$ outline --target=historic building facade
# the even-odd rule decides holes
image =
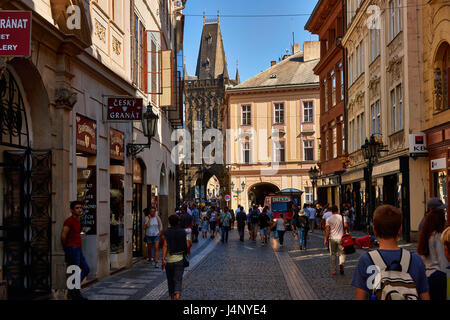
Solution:
[[[344,171],[345,149],[345,136],[344,102],[345,92],[344,87],[345,81],[344,72],[343,49],[341,43],[344,31],[342,10],[343,2],[334,0],[323,0],[318,2],[305,27],[309,32],[319,35],[321,59],[314,69],[315,74],[319,75],[320,87],[320,140],[321,144],[319,165],[320,171],[318,182],[317,201],[323,204],[330,203],[340,205],[340,175]]]
[[[147,75],[146,65],[159,70],[161,66],[146,60],[146,44],[151,42],[153,51],[170,50],[175,57],[182,48],[184,18],[181,11],[184,7],[175,7],[172,1],[151,2],[114,0],[84,1],[79,0],[33,1],[1,1],[0,6],[2,10],[32,11],[32,53],[30,57],[1,59],[0,89],[2,114],[16,114],[8,123],[3,121],[0,145],[0,187],[2,191],[0,229],[0,279],[6,281],[10,297],[41,293],[48,294],[50,289],[66,289],[66,266],[60,236],[64,221],[70,215],[69,202],[75,200],[84,201],[83,234],[83,250],[91,270],[88,280],[108,276],[112,271],[132,265],[133,256],[142,255],[143,239],[143,224],[142,209],[153,204],[157,206],[166,226],[167,214],[174,210],[175,192],[175,166],[170,156],[173,145],[171,133],[182,121],[181,108],[174,102],[182,99],[175,97],[168,109],[162,108],[160,94],[149,95],[151,86],[159,86],[158,82]],[[144,99],[144,107],[151,108],[158,117],[158,130],[150,148],[134,157],[128,154],[128,143],[146,143],[140,123],[106,121],[106,100],[108,96],[140,97]],[[80,14],[80,29],[72,29],[67,26],[69,15],[66,9],[71,5],[78,6]]]
[[[450,3],[447,1],[427,1],[423,0],[423,17],[424,77],[425,121],[425,131],[427,134],[427,146],[429,154],[429,162],[427,165],[429,173],[429,197],[439,197],[443,202],[448,204],[450,199],[450,106],[449,99],[450,77],[450,23],[448,18],[450,17]]]
[[[197,135],[201,141],[209,129],[218,129],[225,136],[224,115],[225,109],[224,105],[225,87],[239,82],[238,71],[234,80],[229,78],[224,46],[218,18],[217,21],[204,21],[197,64],[196,75],[192,76],[185,75],[184,89],[185,97],[185,129],[190,133],[191,142],[187,148],[191,151],[184,154],[186,160],[179,165],[179,173],[183,178],[180,184],[181,188],[182,200],[195,200],[204,202],[207,198],[207,190],[208,182],[212,179],[217,178],[220,185],[219,196],[223,195],[228,189],[228,180],[227,169],[224,164],[223,154],[208,153],[207,148],[211,143],[211,139],[207,139],[200,144],[201,148],[194,147]]]
[[[226,115],[226,126],[230,131],[226,138],[226,162],[230,169],[230,174],[232,197],[230,204],[235,209],[239,203],[247,210],[252,203],[264,205],[264,199],[267,194],[285,189],[296,189],[302,191],[302,203],[313,201],[313,189],[308,173],[309,169],[318,163],[318,140],[320,129],[320,102],[319,79],[313,71],[319,61],[320,53],[320,42],[305,42],[303,51],[295,44],[293,54],[285,56],[281,62],[272,61],[272,66],[254,77],[236,86],[229,86],[226,91],[227,110]]]
[[[344,201],[352,203],[355,207],[358,225],[368,231],[371,227],[371,220],[368,213],[369,199],[375,199],[375,204],[391,204],[401,209],[404,215],[403,228],[403,237],[408,240],[415,237],[424,211],[427,191],[426,159],[410,157],[410,134],[422,134],[424,109],[423,102],[423,86],[420,77],[423,67],[421,56],[422,46],[422,17],[420,1],[393,0],[389,1],[363,1],[347,0],[345,9],[346,31],[342,42],[345,49],[347,76],[346,122],[348,134],[347,139],[349,158],[349,165],[341,180]],[[371,187],[367,184],[368,178],[367,164],[361,148],[366,139],[373,135],[385,146],[373,168]]]

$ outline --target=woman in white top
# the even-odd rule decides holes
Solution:
[[[162,231],[162,223],[160,218],[156,214],[156,210],[153,206],[150,210],[148,208],[144,209],[145,221],[144,219],[145,235],[144,241],[147,243],[148,254],[147,261],[151,262],[154,260],[154,264],[155,268],[158,268],[159,248],[159,244],[160,238]],[[154,259],[152,258],[152,249],[154,243],[155,248],[155,252]]]
[[[280,244],[280,246],[283,246],[284,240],[284,236],[286,229],[287,221],[283,214],[281,213],[279,218],[277,219],[276,224],[276,229],[277,231]]]
[[[419,235],[417,251],[422,257],[426,268],[426,272],[428,279],[430,296],[431,300],[446,300],[446,270],[448,266],[448,262],[446,258],[443,245],[440,239],[445,225],[445,213],[443,209],[439,209],[435,208],[426,217]]]

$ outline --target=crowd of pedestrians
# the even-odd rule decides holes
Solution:
[[[275,214],[268,207],[254,204],[246,211],[240,204],[235,212],[226,206],[222,209],[215,206],[200,206],[194,203],[185,204],[173,215],[169,217],[170,228],[163,235],[163,256],[162,267],[166,269],[170,297],[174,299],[180,299],[183,270],[188,264],[188,259],[192,242],[197,242],[200,231],[203,239],[215,239],[218,235],[222,244],[227,244],[230,230],[236,225],[240,241],[244,243],[246,226],[248,231],[248,240],[257,243],[259,234],[261,248],[267,246],[271,236],[278,239],[280,247],[284,247],[285,233],[290,231],[298,241],[299,250],[306,251],[308,246],[308,233],[312,233],[316,230],[322,230],[324,235],[324,246],[328,248],[330,256],[330,276],[344,275],[344,266],[348,252],[343,238],[348,237],[353,240],[351,246],[362,243],[362,239],[353,239],[349,236],[354,225],[354,211],[352,205],[344,204],[340,209],[335,205],[306,204],[300,209],[293,203],[291,219],[281,213]],[[450,251],[450,229],[445,217],[446,205],[434,197],[427,202],[427,211],[420,226],[417,253],[411,252],[398,246],[403,218],[401,210],[389,205],[381,205],[375,211],[373,217],[373,228],[374,236],[367,236],[368,239],[379,239],[374,245],[379,245],[379,249],[362,253],[354,272],[351,283],[356,289],[355,299],[425,299],[440,300],[448,298],[448,280]],[[152,210],[146,212],[146,238],[149,245],[157,244],[162,231],[159,221]],[[378,282],[374,281],[374,269],[381,273],[383,281]],[[157,266],[157,252],[155,252],[155,266]],[[366,244],[364,248],[368,249],[372,245]]]

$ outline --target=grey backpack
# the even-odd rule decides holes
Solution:
[[[417,300],[419,299],[416,285],[410,274],[408,273],[411,260],[411,254],[408,250],[402,249],[400,262],[401,270],[390,270],[378,250],[375,250],[368,253],[374,265],[376,265],[380,270],[379,275],[376,275],[371,294],[376,295],[377,300]]]

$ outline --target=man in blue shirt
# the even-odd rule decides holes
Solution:
[[[373,222],[373,229],[374,233],[379,239],[379,252],[385,264],[392,270],[398,270],[402,255],[402,250],[407,250],[398,247],[398,240],[401,234],[401,227],[403,218],[401,211],[390,205],[378,206],[374,213]],[[374,263],[368,253],[364,253],[360,258],[351,283],[352,286],[356,287],[356,300],[367,300],[369,296],[374,292],[368,287],[369,277],[374,278],[374,272],[373,267]],[[428,300],[430,299],[428,282],[423,261],[419,255],[411,253],[410,265],[408,271],[416,286],[417,292],[421,300]]]
[[[196,204],[192,204],[191,208],[193,223],[192,231],[193,235],[193,239],[192,242],[194,243],[198,242],[199,227],[200,219],[200,213],[198,209]]]

